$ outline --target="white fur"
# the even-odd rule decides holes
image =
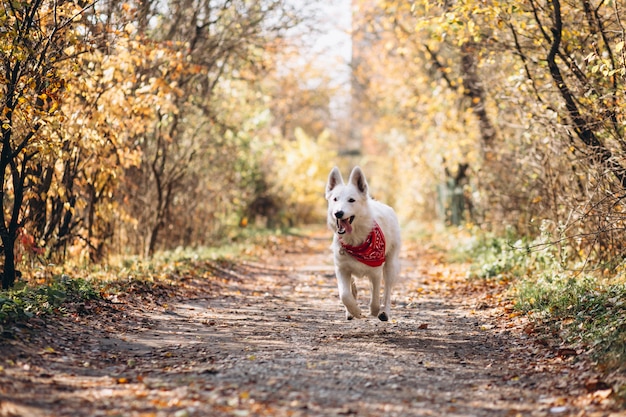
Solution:
[[[368,277],[371,284],[370,314],[384,321],[390,319],[390,307],[392,287],[397,280],[400,268],[399,257],[401,242],[399,222],[393,208],[370,198],[368,190],[368,185],[362,170],[357,166],[352,170],[348,183],[344,183],[340,172],[336,166],[329,174],[325,196],[328,202],[328,227],[335,232],[331,248],[334,254],[335,269],[340,298],[346,309],[346,317],[349,319],[362,317],[356,298],[357,292],[354,277]],[[347,245],[356,246],[362,244],[372,229],[375,220],[382,230],[386,241],[386,262],[378,267],[371,267],[358,261],[343,250],[339,238]],[[343,219],[354,217],[351,226],[351,232],[346,231],[340,235],[336,216],[337,212],[343,212]],[[380,293],[381,281],[384,283],[383,305],[380,304]]]

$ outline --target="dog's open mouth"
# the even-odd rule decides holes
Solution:
[[[337,233],[340,234],[351,233],[352,231],[352,227],[351,225],[354,220],[355,216],[351,216],[351,217],[343,219],[337,219]]]

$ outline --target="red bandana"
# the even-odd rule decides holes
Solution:
[[[384,235],[379,225],[374,221],[374,227],[363,243],[358,246],[353,246],[345,244],[340,240],[340,242],[344,250],[358,261],[369,266],[375,267],[380,266],[385,262],[385,240]]]

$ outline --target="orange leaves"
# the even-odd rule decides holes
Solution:
[[[18,233],[18,246],[16,252],[16,260],[19,262],[24,254],[30,257],[34,255],[34,257],[43,255],[45,253],[45,249],[41,246],[36,243],[34,236],[25,231],[22,227]]]

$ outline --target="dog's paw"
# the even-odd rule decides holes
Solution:
[[[388,321],[389,319],[388,315],[383,311],[384,312],[379,313],[378,316],[379,320],[384,321]]]
[[[349,312],[346,312],[346,319],[348,320],[359,319],[363,317],[360,311],[356,314],[353,314]]]

